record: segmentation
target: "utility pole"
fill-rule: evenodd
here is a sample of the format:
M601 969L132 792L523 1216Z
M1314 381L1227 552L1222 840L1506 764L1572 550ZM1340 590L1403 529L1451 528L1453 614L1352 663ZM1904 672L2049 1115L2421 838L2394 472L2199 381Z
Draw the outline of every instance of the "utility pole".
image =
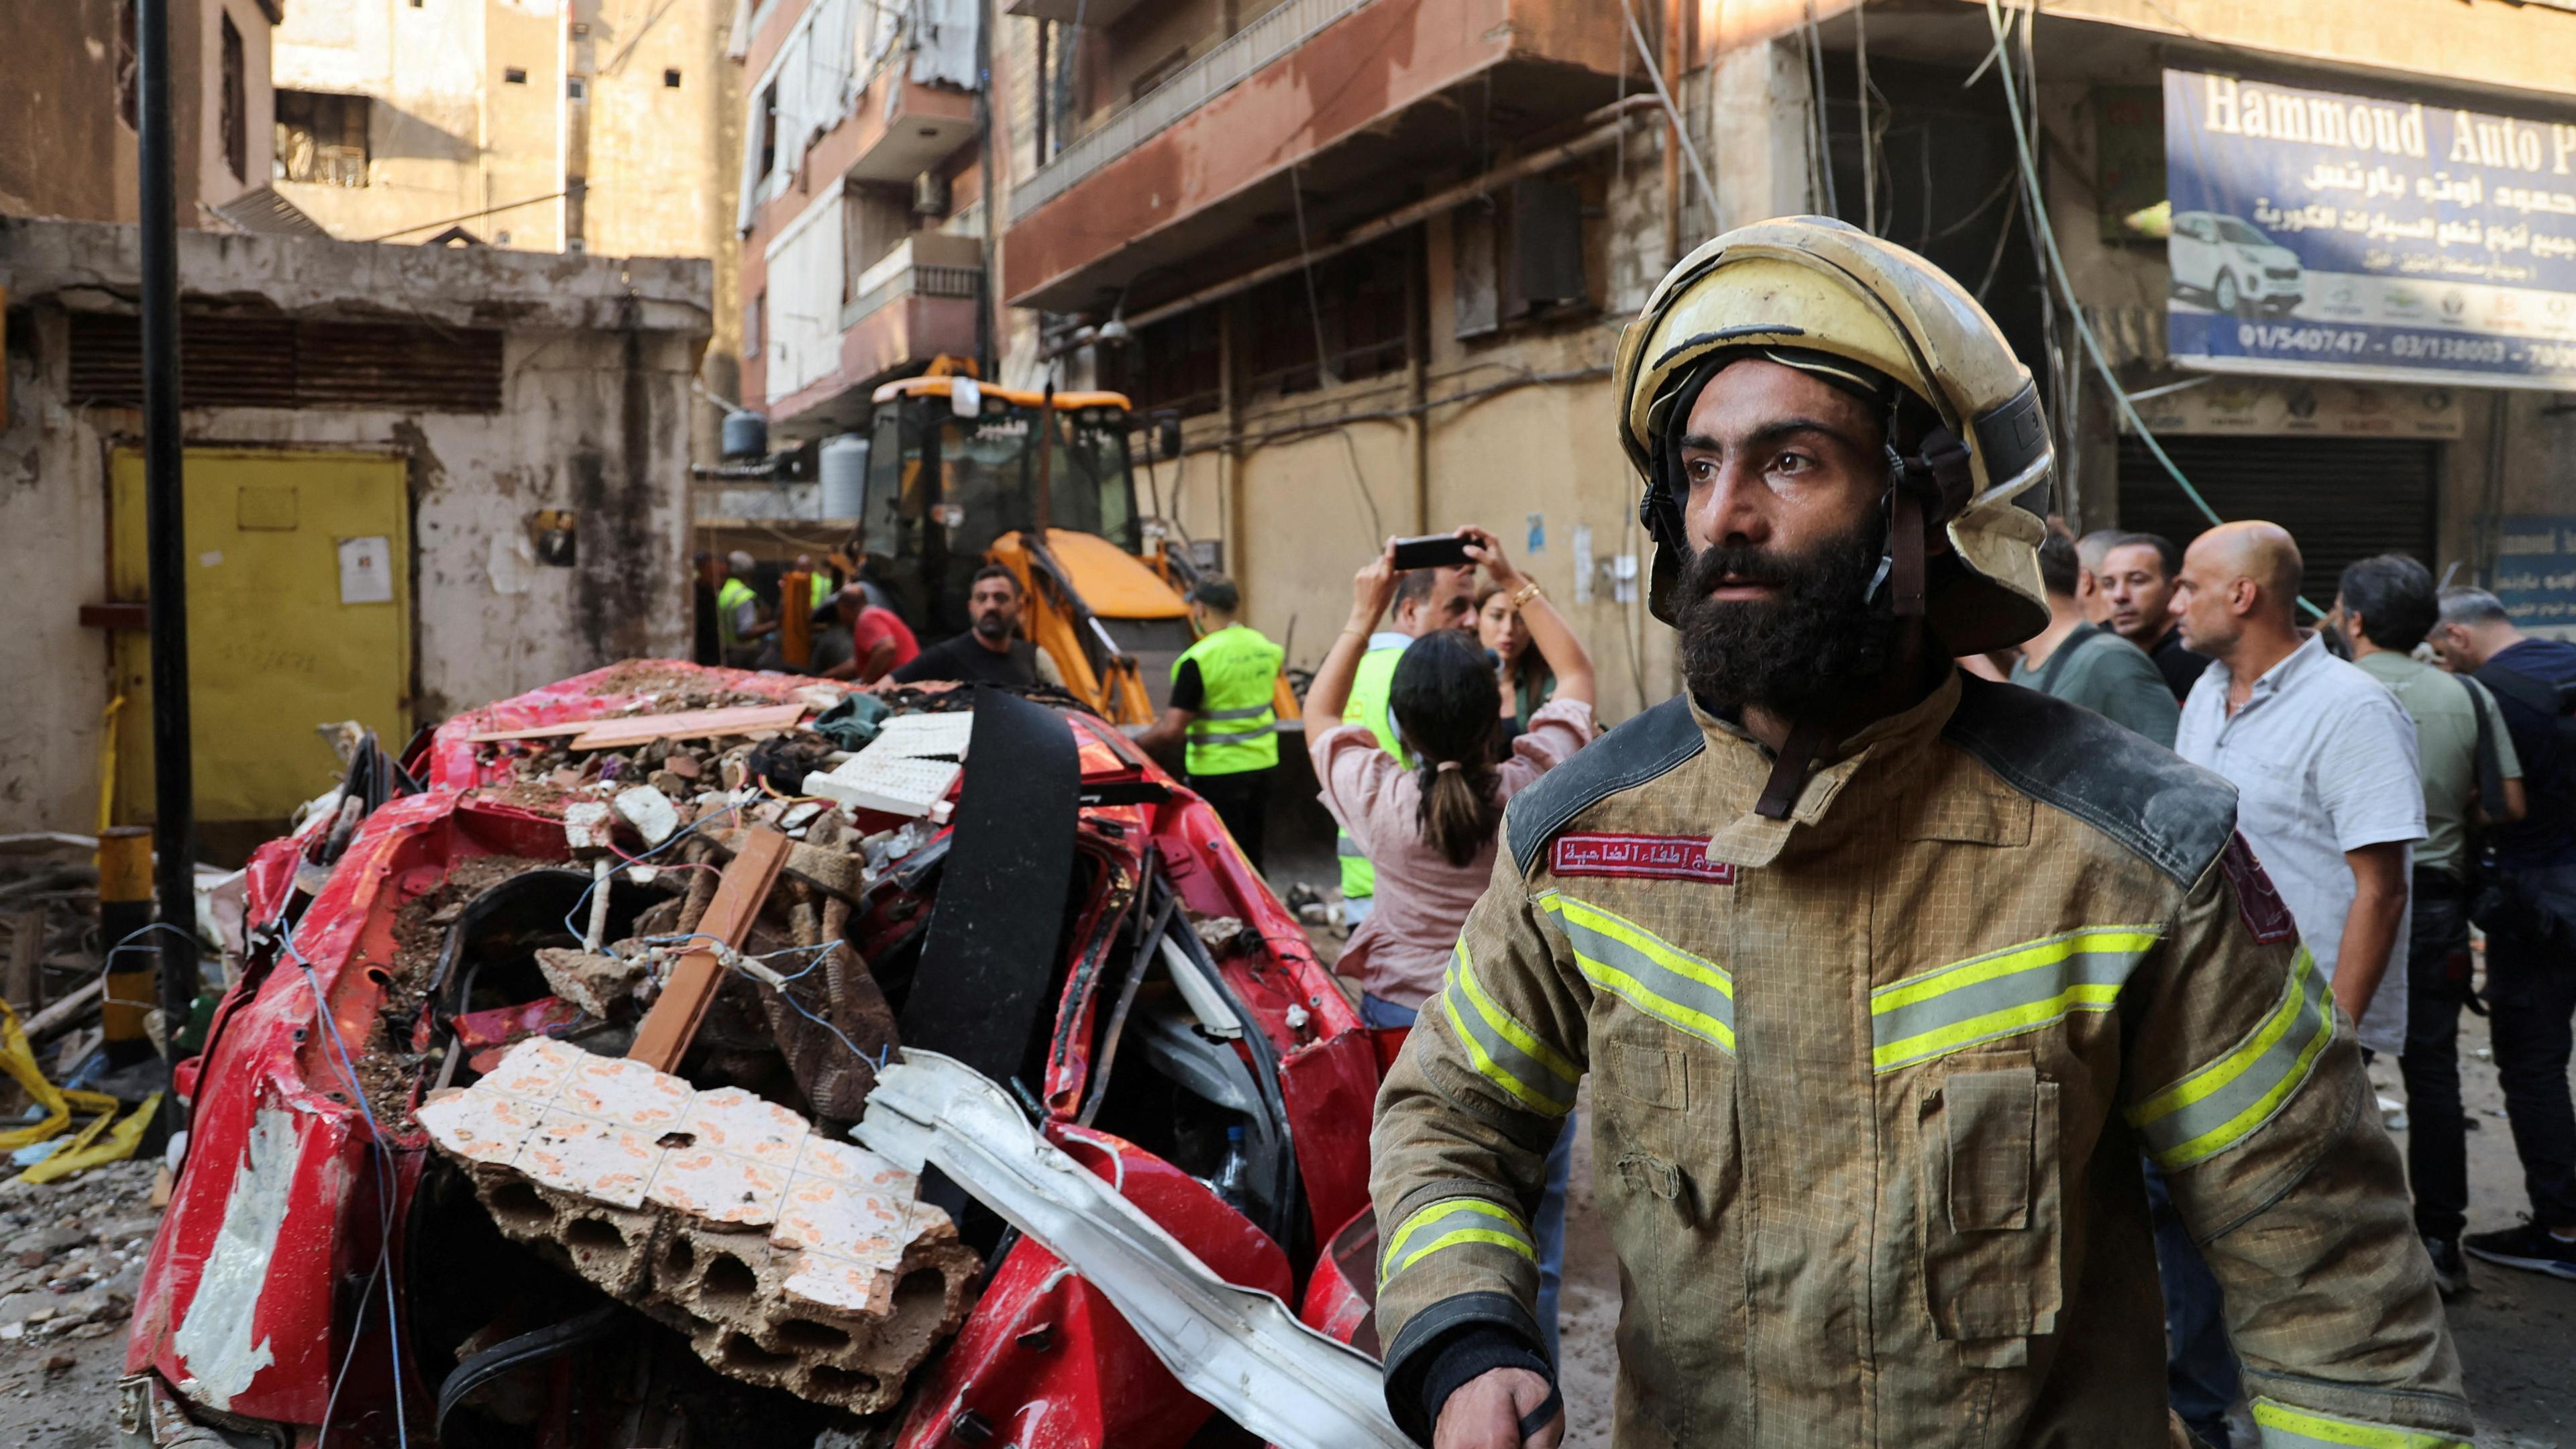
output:
M141 315L149 641L152 690L157 919L166 929L155 933L161 967L158 995L171 1052L188 1023L199 984L195 928L192 758L185 597L174 130L172 107L170 0L140 0L136 7Z

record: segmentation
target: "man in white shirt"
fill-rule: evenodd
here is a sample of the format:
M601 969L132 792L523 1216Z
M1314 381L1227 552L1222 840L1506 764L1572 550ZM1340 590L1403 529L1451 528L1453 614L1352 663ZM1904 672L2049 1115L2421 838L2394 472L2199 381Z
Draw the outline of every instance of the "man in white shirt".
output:
M2272 523L2242 522L2211 529L2190 545L2171 605L2189 646L2217 662L2197 683L2183 709L2175 750L2185 758L2227 778L2239 788L2239 828L2267 870L2365 1047L2394 1055L2403 1047L2406 1016L2404 972L2411 844L2426 835L2413 722L2390 692L2365 672L2327 653L2320 636L2300 630L2294 615L2303 566L2290 535Z
M2357 667L2326 653L2321 636L2299 629L2296 614L2304 567L2293 539L2275 524L2251 521L2222 525L2199 536L2185 554L2170 604L2185 646L2213 659L2184 702L2174 748L2183 758L2227 778L2239 791L2237 827L2271 879L2364 1048L2397 1056L2406 1040L2410 846L2426 834L2414 722L2390 691ZM2186 1233L2160 1211L2157 1248L2168 1304L2169 1379L2175 1409L2198 1431L2237 1394L2238 1373L2218 1311L2216 1284Z

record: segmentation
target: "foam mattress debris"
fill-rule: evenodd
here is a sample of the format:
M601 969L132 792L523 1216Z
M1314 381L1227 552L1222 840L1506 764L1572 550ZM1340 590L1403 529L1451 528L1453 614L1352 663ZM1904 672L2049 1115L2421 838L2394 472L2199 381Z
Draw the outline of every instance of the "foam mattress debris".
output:
M961 1319L977 1260L943 1210L918 1200L918 1177L869 1151L815 1134L803 1117L734 1087L700 1091L678 1077L541 1038L521 1042L473 1086L436 1096L417 1115L437 1149L469 1169L483 1204L506 1235L548 1251L604 1290L684 1332L702 1358L723 1373L864 1414L890 1407L910 1374Z
M808 793L855 808L917 818L942 819L947 795L959 777L972 728L972 711L935 714L898 715L888 720L876 740L829 772L809 775L803 787Z

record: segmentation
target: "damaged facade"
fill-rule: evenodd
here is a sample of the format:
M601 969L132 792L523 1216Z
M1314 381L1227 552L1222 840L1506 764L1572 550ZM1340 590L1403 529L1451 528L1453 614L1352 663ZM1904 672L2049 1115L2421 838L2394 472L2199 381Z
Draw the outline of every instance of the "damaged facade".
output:
M687 652L686 496L692 377L709 328L709 264L182 232L179 258L192 669L201 840L236 860L339 772L316 723L353 718L391 743L463 706L623 656ZM6 416L0 431L0 558L26 606L0 643L0 664L48 686L11 692L0 710L0 813L28 828L97 829L105 770L117 822L149 810L149 706L144 642L136 234L129 226L0 219L0 275L8 286Z
M2473 377L2430 387L2191 372L2168 356L2166 242L2110 224L2163 198L2162 71L2197 68L2544 124L2570 112L2576 29L2563 7L2414 0L2355 6L2324 0L2089 0L2000 7L2036 95L2035 164L2072 293L2039 266L1983 0L1688 0L1624 5L1520 0L1305 0L1149 5L1013 0L995 32L996 113L1006 121L998 297L1031 327L1006 329L1005 381L1123 390L1138 413L1180 412L1188 450L1153 488L1177 533L1220 542L1252 625L1279 639L1301 617L1291 668L1320 660L1355 563L1382 537L1480 523L1504 537L1600 660L1601 710L1614 720L1679 688L1666 631L1646 618L1634 470L1616 447L1609 365L1617 334L1672 262L1721 231L1779 214L1831 214L1921 252L1976 291L2042 385L2059 434L2059 504L2080 530L2119 526L2189 537L2206 523L2115 409L2072 324L2079 308L2173 456L2223 516L2274 518L2300 538L2314 580L2391 547L2492 578L2511 521L2552 522L2571 483L2568 420L2543 394Z
M1210 810L1089 713L993 689L861 695L787 677L635 661L459 714L400 761L422 789L392 792L344 834L331 807L248 865L248 940L202 1056L179 1072L192 1132L128 1345L130 1419L180 1424L192 1413L365 1443L512 1444L565 1417L620 1424L626 1442L886 1443L1185 1444L1218 1404L1281 1444L1392 1443L1363 1341L1373 1232L1365 1198L1366 1133L1378 1048Z

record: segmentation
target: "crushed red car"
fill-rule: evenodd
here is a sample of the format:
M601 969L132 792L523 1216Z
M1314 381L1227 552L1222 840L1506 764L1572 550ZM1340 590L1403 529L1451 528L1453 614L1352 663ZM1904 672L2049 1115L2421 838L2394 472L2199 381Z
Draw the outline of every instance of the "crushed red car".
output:
M250 940L198 1056L176 1078L192 1109L181 1172L145 1272L116 1416L130 1443L608 1447L647 1444L1154 1446L1252 1441L1174 1377L1168 1331L1134 1324L1110 1304L1111 1277L1070 1266L932 1161L899 1167L852 1140L881 1074L912 1059L1008 1089L1049 1161L1079 1163L1183 1250L1179 1270L1302 1305L1305 1322L1367 1352L1375 1238L1365 1186L1378 1049L1296 925L1204 804L1106 723L1061 697L984 689L857 696L789 677L641 661L597 671L451 719L400 759L361 759L341 793L250 862Z

